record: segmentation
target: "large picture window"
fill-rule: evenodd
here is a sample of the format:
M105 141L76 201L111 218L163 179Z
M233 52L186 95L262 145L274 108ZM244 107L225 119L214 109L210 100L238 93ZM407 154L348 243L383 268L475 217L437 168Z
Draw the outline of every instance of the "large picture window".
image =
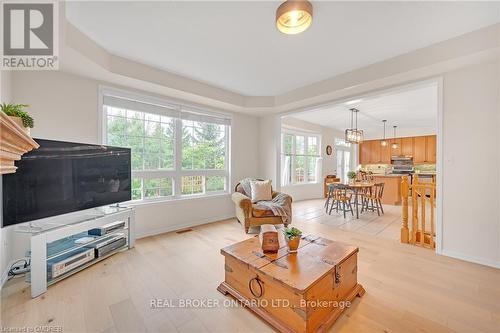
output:
M196 110L179 105L172 105L140 96L102 92L103 122L103 144L131 148L132 156L132 200L164 199L182 197L207 195L227 192L229 175L229 145L230 117Z
M318 181L320 155L320 139L319 135L307 134L303 134L285 131L282 135L282 159L281 163L282 169L282 186L306 183L317 183Z

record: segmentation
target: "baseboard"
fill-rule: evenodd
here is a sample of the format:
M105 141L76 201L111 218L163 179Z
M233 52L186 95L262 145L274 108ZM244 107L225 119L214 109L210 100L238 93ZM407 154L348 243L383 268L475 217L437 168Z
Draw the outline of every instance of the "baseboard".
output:
M453 251L445 250L443 249L439 254L461 260L478 264L500 269L500 262L495 261L477 257L465 255L464 254Z
M171 232L183 229L197 226L215 222L230 219L235 217L235 215L222 215L224 216L213 217L200 220L192 222L182 223L184 224L169 225L164 227L152 229L152 230L139 231L138 232L136 228L136 237L137 239L169 232Z

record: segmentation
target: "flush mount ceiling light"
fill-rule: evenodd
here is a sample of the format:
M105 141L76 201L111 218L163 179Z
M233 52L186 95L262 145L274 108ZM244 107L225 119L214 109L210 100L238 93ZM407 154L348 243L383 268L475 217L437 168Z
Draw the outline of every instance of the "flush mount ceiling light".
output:
M386 135L386 124L387 120L382 120L384 129L383 134L383 140L381 142L381 146L387 146Z
M358 129L357 126L357 115L359 111L359 110L355 108L350 108L351 114L351 128L345 130L345 141L350 143L357 144L358 144L363 141L363 130ZM355 122L352 121L355 116Z
M306 0L287 0L279 6L276 12L276 25L279 31L286 34L298 34L308 29L312 22L313 10L312 4Z

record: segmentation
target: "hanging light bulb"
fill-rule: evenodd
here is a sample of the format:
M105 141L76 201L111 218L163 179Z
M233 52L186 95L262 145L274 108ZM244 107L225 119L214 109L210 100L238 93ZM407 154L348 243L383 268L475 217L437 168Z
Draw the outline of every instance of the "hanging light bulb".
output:
M386 124L387 120L382 120L384 129L383 140L381 142L381 146L385 147L388 144L386 140Z
M398 147L398 145L396 141L395 142L396 136L396 130L397 126L393 126L394 134L393 138L394 140L393 144L392 145L392 149L397 149Z

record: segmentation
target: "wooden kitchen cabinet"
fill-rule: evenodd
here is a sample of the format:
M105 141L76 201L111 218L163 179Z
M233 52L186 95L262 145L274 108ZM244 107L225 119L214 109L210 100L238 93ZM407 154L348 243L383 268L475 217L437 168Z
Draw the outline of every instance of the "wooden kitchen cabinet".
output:
M413 156L414 152L414 138L412 137L406 137L401 139L401 155L409 156Z
M390 164L391 162L391 144L389 140L385 140L387 141L387 145L385 146L380 146L380 163L386 164Z
M395 138L397 139L392 139L390 140L391 150L391 156L397 156L402 155L402 149L401 145L402 141L401 138ZM392 144L395 143L397 144L397 148L392 148Z
M386 146L381 146L381 140L368 140L359 144L359 164L376 164L380 163L389 164L391 163L391 157L400 155L413 156L413 163L436 163L436 136L434 135L427 136L411 137L391 139L387 139L388 145ZM393 142L397 143L397 148L392 148Z
M435 135L431 135L426 137L426 162L431 163L436 163L436 155L437 143L437 139Z
M370 151L371 145L369 141L366 141L359 144L359 163L362 164L369 164L370 162Z
M427 137L423 136L419 136L421 137L415 137L414 142L414 151L413 162L416 163L425 163L427 159L426 152L426 147Z
M374 164L376 163L380 163L381 161L381 149L380 140L372 140L370 143L370 163Z

